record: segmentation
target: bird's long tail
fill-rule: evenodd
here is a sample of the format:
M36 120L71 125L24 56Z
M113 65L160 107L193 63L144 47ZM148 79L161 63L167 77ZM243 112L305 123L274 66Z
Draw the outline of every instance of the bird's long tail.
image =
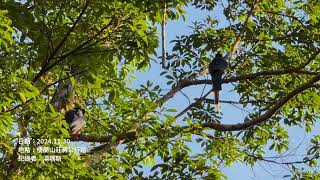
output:
M85 125L86 124L85 119L81 119L74 121L71 125L71 133L75 135L76 133L77 135L80 131Z
M221 112L221 108L219 102L219 91L214 91L214 95L215 101L214 100L215 106L216 113L217 112Z
M215 104L219 104L219 91L214 91L214 95L215 101L214 100Z

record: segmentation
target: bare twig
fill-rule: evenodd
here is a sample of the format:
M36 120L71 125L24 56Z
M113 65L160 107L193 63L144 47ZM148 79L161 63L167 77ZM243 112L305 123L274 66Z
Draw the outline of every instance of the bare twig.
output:
M278 164L287 165L300 164L307 163L313 160L311 157L311 159L307 159L299 161L283 162L281 162L273 160L268 159L264 157L261 157L256 155L250 154L246 154L249 156L253 158L261 160L267 162Z
M187 98L185 99L187 99L189 104L191 104L191 103L190 99L182 90L180 91L183 96Z
M211 92L211 89L210 91L206 93L203 97L198 99L187 107L177 115L176 114L175 118L178 118L184 114L188 111L193 107L202 102Z
M167 67L165 66L166 56L166 17L167 5L166 0L164 0L163 3L163 14L161 26L162 34L161 33L162 39L162 68L163 68Z
M242 102L238 101L221 100L218 102L222 103L231 104L236 104L251 103L265 103L263 100L253 101ZM204 99L205 102L214 104L214 99ZM198 99L197 97L196 100Z

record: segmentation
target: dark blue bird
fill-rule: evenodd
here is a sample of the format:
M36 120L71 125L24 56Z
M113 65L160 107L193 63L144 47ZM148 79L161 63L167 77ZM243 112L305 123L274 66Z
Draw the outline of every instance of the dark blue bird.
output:
M210 62L209 67L209 72L212 78L212 88L214 93L215 101L216 106L217 104L217 109L219 109L219 91L222 90L222 76L224 73L224 72L228 67L229 66L228 63L224 57L222 57L222 53L221 55L219 51L216 55L216 57Z

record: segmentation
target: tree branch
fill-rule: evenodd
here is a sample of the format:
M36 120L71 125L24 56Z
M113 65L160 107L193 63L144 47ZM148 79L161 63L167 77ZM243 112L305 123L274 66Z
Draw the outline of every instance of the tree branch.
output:
M84 14L89 5L89 0L86 0L85 6L82 9L78 17L75 22L69 30L61 41L51 54L48 59L49 60L53 58L55 54L56 54L66 41L73 30L75 29L76 25L77 25Z
M211 90L208 92L202 97L198 99L194 102L192 103L186 108L177 115L176 114L175 118L178 118L184 114L188 111L193 107L202 102L211 92Z
M231 47L230 52L227 53L224 57L225 59L229 59L236 51L237 50L243 36L248 22L251 16L254 13L255 5L254 3L253 5L250 10L249 9L248 15L245 20L243 24L235 41ZM195 74L189 77L188 80L192 80L204 75L208 74L208 70L207 68L203 68L198 74Z
M305 83L299 86L286 95L281 98L268 110L265 113L258 117L243 123L233 124L223 124L211 122L212 123L204 123L200 125L194 126L188 126L174 127L173 129L179 132L181 132L187 129L189 132L193 132L207 128L213 129L219 131L236 131L243 130L248 128L266 121L272 117L275 114L287 103L295 96L300 93L309 88L314 87L314 83L320 81L320 72L318 74ZM124 139L123 143L129 142L139 137L136 136L136 132L129 132L127 133L122 133L113 137L112 135L102 136L100 137L82 134L79 138L70 140L74 141L95 142L104 142L108 143L112 142L112 138L116 142ZM176 133L172 133L173 136ZM164 132L157 133L160 134Z
M315 75L319 72L312 72L304 70L300 70L303 68L308 65L311 61L315 59L320 52L320 48L319 50L315 53L305 62L296 67L295 67L279 70L263 71L250 74L241 75L234 77L227 78L222 80L222 83L226 83L235 82L243 80L250 80L258 78L262 76L280 75L292 73L302 74L311 75ZM186 79L182 80L176 85L167 93L158 100L158 103L163 104L170 99L178 92L183 88L195 85L206 84L210 84L213 82L210 80L193 80Z
M113 17L110 22L105 26L96 34L91 38L74 49L70 51L63 54L62 56L58 57L58 59L49 66L42 69L41 70L37 75L37 77L39 73L41 75L37 78L39 78L46 72L48 71L58 64L63 60L68 57L72 55L77 55L87 53L94 53L105 52L115 50L113 49L107 49L99 51L91 51L93 52L88 51L88 47L93 46L91 45L96 44L102 40L103 39L101 39L90 45L87 45L95 39L93 38L95 38L102 34L102 32L106 29L111 25L112 25L113 19ZM36 78L32 81L34 83L38 80L35 80ZM57 59L53 57L52 57L51 59ZM84 47L86 45L88 46ZM82 51L83 50L85 51ZM41 72L42 71L44 72Z
M70 138L71 141L75 141L92 142L111 142L113 137L112 135L102 136L94 136L90 135L80 134L80 137L78 138ZM125 139L126 141L122 143L126 143L128 142L136 139L136 132L132 131L133 132L122 133L117 135L115 140L114 141L116 142Z
M114 149L118 147L118 145L122 144L124 140L121 140L115 143L107 144L106 144L99 146L91 150L89 153L83 155L86 155L84 156L90 155L92 156L85 164L86 167L89 167L95 159L96 160L101 159L104 155L105 153L109 153Z
M314 160L313 158L309 159L307 159L300 161L283 162L274 161L274 160L267 159L264 157L257 156L252 154L246 154L250 157L260 160L267 162L278 164L286 165L301 164L307 163Z
M295 89L285 96L281 98L267 111L262 115L254 119L247 121L243 123L233 124L222 124L211 122L213 123L208 123L202 124L202 128L206 127L221 131L236 131L246 129L250 127L266 121L279 111L281 107L285 105L288 102L295 96L305 90L309 88L313 87L314 83L318 82L320 79L320 73L318 73L318 75L313 77L312 79L306 82L306 83L299 86Z
M55 65L50 65L48 68L49 62L55 55L60 49L64 44L73 30L75 29L76 25L77 25L84 14L89 5L90 0L86 0L85 6L83 7L81 12L80 13L80 14L75 22L69 30L64 37L53 51L50 55L46 61L46 62L42 67L40 71L39 71L35 77L32 82L33 84L37 82L41 76Z
M236 104L251 103L266 103L266 102L262 100L252 101L243 102L235 101L223 100L218 101L221 103L232 104ZM215 103L214 99L204 99L205 102L213 104ZM198 98L195 99L198 100Z

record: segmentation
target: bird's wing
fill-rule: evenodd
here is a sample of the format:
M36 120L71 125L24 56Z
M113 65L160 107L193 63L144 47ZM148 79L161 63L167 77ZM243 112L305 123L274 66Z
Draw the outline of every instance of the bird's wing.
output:
M65 115L65 118L68 124L70 125L75 117L74 116L74 112L72 111L67 111Z
M85 126L86 122L84 118L82 117L83 118L78 118L73 122L71 124L71 128L72 134L76 134Z

